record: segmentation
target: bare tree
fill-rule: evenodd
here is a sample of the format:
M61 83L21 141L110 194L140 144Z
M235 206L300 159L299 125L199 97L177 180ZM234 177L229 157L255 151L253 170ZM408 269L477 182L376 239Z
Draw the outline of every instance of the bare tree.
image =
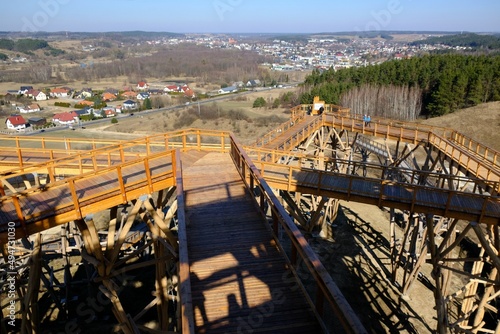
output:
M384 117L408 121L409 120L414 120L419 116L422 106L422 90L414 86L396 86L392 85L386 86L374 86L367 84L350 90L341 96L341 105L351 108L352 112L359 115L367 114Z

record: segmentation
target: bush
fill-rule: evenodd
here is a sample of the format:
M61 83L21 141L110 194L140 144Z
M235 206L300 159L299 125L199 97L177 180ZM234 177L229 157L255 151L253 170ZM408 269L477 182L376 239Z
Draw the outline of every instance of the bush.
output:
M74 107L76 109L83 109L89 106L86 105L84 104L75 104Z
M260 97L256 99L253 104L253 108L258 108L267 106L266 105L266 100L262 97Z
M118 123L118 120L116 118L112 118L111 121L112 124L114 124Z
M71 105L70 103L64 102L55 102L54 105L56 106L69 108Z
M189 114L185 114L177 120L174 124L174 129L177 129L189 126L197 120L197 117L193 115Z

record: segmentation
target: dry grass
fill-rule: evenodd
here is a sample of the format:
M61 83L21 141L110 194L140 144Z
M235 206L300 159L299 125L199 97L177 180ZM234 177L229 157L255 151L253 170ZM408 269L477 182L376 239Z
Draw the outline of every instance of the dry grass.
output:
M260 92L256 92L240 97L217 102L217 106L220 110L221 115L232 110L242 115L242 119L227 118L227 116L212 120L206 119L203 114L204 106L201 104L199 117L191 123L181 127L175 126L190 114L188 109L191 109L191 113L197 113L198 107L196 102L180 110L164 111L151 114L146 114L136 113L135 117L125 118L119 118L117 124L112 124L111 120L105 125L101 124L95 127L91 126L87 126L85 130L79 130L75 132L90 132L100 136L105 133L109 133L115 136L123 133L125 139L127 134L142 135L149 135L171 131L181 128L195 128L213 130L232 131L242 144L252 144L257 139L277 127L277 123L271 123L263 125L257 125L258 118L265 118L273 116L277 116L285 122L290 118L286 108L269 109L265 108L252 108L253 101L258 97L271 98L277 98L281 94L290 90L286 89L278 89Z
M500 102L492 102L483 104L473 107L457 111L453 113L436 118L429 119L421 122L424 124L451 128L481 143L498 151L500 151Z

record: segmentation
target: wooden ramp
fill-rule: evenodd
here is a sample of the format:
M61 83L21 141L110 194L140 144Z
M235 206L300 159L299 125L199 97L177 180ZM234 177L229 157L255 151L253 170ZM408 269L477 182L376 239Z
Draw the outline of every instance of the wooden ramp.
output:
M197 333L235 333L239 332L270 333L323 333L322 327L313 310L288 268L287 261L277 246L264 220L254 205L252 197L248 194L229 154L190 151L182 154L184 188L186 199L186 212L188 248L195 325Z
M307 138L316 130L322 126L322 118L315 116L306 116L301 119L295 124L291 123L285 127L281 127L269 134L261 141L259 146L266 149L279 150L290 150L294 148Z

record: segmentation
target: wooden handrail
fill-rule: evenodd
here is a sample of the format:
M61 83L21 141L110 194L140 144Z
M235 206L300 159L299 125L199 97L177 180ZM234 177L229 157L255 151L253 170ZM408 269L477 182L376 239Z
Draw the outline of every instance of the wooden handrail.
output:
M472 152L485 159L500 169L500 152L492 148L478 142L471 138L460 133L455 131L451 137L450 140L460 145L469 151Z
M229 133L222 131L209 131L194 129L188 129L147 137L140 140L137 139L129 142L117 142L116 145L108 146L88 151L77 152L73 154L59 158L50 160L54 152L50 150L50 155L47 161L35 164L31 164L25 167L15 168L4 177L0 177L0 181L35 172L43 174L48 173L47 166L52 168L51 173L57 173L57 168L73 168L81 171L96 170L103 168L109 167L111 159L110 155L115 154L120 157L121 162L125 162L145 155L145 153L139 153L141 147L154 147L159 148L164 151L179 147L183 149L188 149L192 148L214 150L226 152L228 148L224 147L225 138L229 138ZM105 155L107 159L101 158L101 160L107 161L108 165L97 165L91 161L98 159L101 155ZM203 137L212 138L216 137L219 143L206 143L202 141ZM196 137L196 143L191 143L187 138L194 134ZM176 140L180 140L183 144L179 146ZM83 164L83 161L88 161L88 164ZM58 152L66 152L64 149Z
M33 221L47 216L53 215L55 211L72 212L76 210L76 215L80 218L88 214L92 213L95 208L93 206L96 200L108 197L115 197L113 204L116 205L127 202L128 198L128 192L141 190L144 193L149 193L153 183L160 179L164 178L173 180L172 171L166 171L160 174L150 175L151 181L148 181L148 173L144 168L146 163L151 165L151 161L160 159L164 160L169 157L172 157L173 152L169 151L155 154L145 158L141 158L118 165L90 172L60 180L43 186L34 187L17 193L13 195L7 195L0 198L3 208L15 199L28 198L36 193L55 191L61 193L71 194L69 201L64 201L64 198L60 198L60 204L53 204L50 208L37 207L37 210L28 209L28 214L20 210L16 210L17 222L28 221ZM115 175L114 181L115 186L98 193L81 196L77 196L78 189L77 185L80 182L97 178L107 174ZM125 183L123 179L123 170L135 166L141 166L140 170L140 174L135 174L136 180ZM28 206L29 202L24 205Z
M500 187L500 181L485 180L480 178L476 178L468 176L452 175L432 171L418 170L409 168L379 165L367 162L347 160L343 159L324 157L320 157L307 155L300 152L283 152L278 150L250 147L245 146L244 148L249 156L252 156L254 163L258 165L262 162L268 163L271 166L274 162L278 167L283 165L275 163L278 158L285 155L296 159L307 160L313 162L320 161L325 164L338 165L346 165L351 169L355 171L360 170L367 171L363 174L369 174L373 177L377 177L381 179L386 179L388 175L398 173L407 176L408 179L415 180L431 180L437 185L443 180L463 183L470 182L482 182L488 187L495 189Z
M260 171L265 177L266 181L281 189L316 194L326 194L333 197L390 207L406 209L412 209L419 211L484 223L496 225L500 223L500 197L477 194L466 192L395 181L382 178L373 178L355 175L315 170L294 166L263 162L259 163ZM307 172L319 176L315 182L305 180L314 179L306 177ZM303 174L300 181L295 178L291 180L286 176ZM380 168L385 174L391 168ZM467 206L461 206L464 200L471 204ZM364 184L364 187L355 187L356 184ZM437 202L435 198L441 198L441 202ZM431 192L435 196L428 196ZM424 198L429 198L428 202Z
M187 230L187 222L185 216L185 202L183 182L182 171L182 165L180 157L180 151L176 149L174 156L174 160L173 164L177 198L178 239L179 241L179 257L178 272L180 281L179 284L180 289L179 293L180 297L180 305L181 309L179 315L178 324L181 324L181 330L183 334L191 334L195 332L194 318L190 277L190 264L188 255Z
M496 166L491 164L491 162L485 163L485 160L475 155L471 155L465 147L459 146L453 142L439 136L433 133L429 133L429 143L434 147L438 149L445 154L449 156L456 162L463 167L475 177L480 180L499 182L500 180L500 169ZM486 176L479 170L483 168L486 172ZM498 192L500 189L498 185L494 189Z

